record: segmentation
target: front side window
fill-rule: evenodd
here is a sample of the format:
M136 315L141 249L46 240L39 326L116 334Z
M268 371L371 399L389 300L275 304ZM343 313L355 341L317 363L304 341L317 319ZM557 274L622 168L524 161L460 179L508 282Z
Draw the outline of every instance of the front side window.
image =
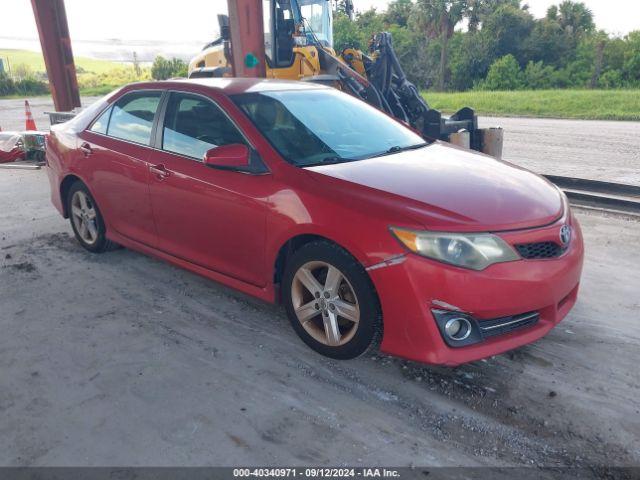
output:
M368 104L338 90L328 89L319 89L280 91L267 91L259 93L246 93L233 96L233 100L285 159L294 165L303 166L359 160L410 148L417 148L425 145L424 140L417 134Z
M161 92L135 92L126 95L122 98L114 105L107 131L107 135L121 139L145 145L150 145L151 133L155 114L158 108L161 96Z
M165 116L162 147L164 150L201 160L207 151L218 146L237 143L246 144L243 136L220 108L211 101L202 97L179 93L172 93L169 102Z

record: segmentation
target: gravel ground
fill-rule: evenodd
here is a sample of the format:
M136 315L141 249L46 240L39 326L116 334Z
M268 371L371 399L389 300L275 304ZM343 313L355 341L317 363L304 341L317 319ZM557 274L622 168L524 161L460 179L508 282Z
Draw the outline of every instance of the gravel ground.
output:
M580 299L568 317L544 339L510 353L454 369L435 368L375 354L344 363L326 359L309 350L294 334L281 309L255 300L177 268L126 249L95 256L81 249L72 237L70 227L51 206L45 171L0 171L0 429L0 466L133 465L415 465L640 466L640 331L638 325L640 270L640 222L585 212L578 214L585 233L587 254ZM603 469L594 469L585 476L600 476Z
M504 159L540 173L602 180L635 185L640 185L640 122L591 121L523 118L480 117L480 127L502 126L505 130ZM22 129L24 124L24 100L0 100L0 126L5 130ZM48 118L43 112L54 110L50 100L45 98L34 98L30 102L37 126L42 129L48 129ZM84 107L95 101L98 97L87 97L82 99Z

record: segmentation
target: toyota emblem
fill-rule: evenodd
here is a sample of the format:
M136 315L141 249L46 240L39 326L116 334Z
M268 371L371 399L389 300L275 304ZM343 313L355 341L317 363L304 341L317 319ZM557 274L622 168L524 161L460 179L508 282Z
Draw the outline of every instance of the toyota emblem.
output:
M563 225L560 230L560 239L561 243L565 246L568 245L571 239L571 227L568 225Z

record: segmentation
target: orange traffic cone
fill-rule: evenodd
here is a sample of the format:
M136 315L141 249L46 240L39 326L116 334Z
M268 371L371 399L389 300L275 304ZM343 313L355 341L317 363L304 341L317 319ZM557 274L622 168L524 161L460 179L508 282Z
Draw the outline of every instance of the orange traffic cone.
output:
M28 100L25 100L25 107L26 123L25 130L30 131L36 131L37 129L31 110Z

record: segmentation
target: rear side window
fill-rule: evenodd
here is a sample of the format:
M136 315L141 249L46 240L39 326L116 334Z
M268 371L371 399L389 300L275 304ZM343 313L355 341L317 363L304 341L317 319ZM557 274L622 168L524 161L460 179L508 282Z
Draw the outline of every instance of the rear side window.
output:
M122 98L114 105L107 131L107 135L117 138L141 144L150 145L151 134L154 118L160 102L161 92L135 92L126 95Z
M218 146L237 143L246 144L244 137L222 110L210 100L194 95L179 93L171 93L165 117L162 146L164 150L201 160L207 151Z

